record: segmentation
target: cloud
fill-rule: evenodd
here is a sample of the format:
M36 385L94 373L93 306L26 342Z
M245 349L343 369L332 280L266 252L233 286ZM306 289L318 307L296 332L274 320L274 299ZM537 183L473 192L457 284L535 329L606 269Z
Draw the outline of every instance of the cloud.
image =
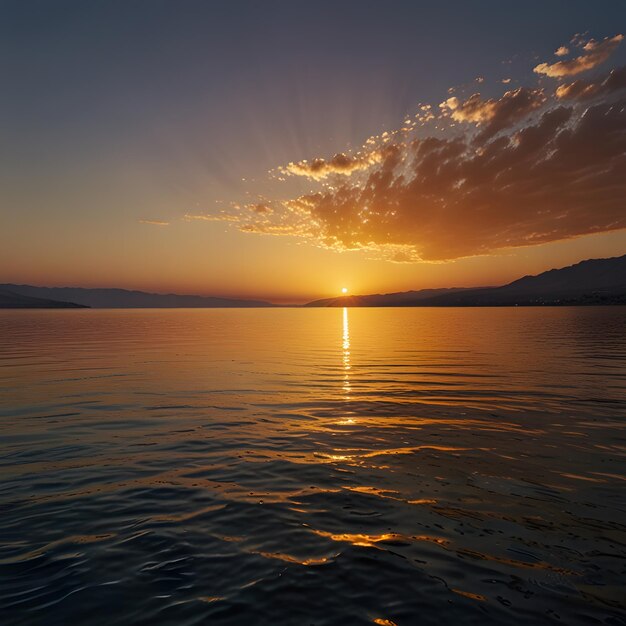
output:
M569 48L565 46L560 46L554 53L555 55L560 57L569 55Z
M468 122L486 125L480 135L480 140L485 140L501 130L510 126L520 121L533 111L542 106L546 99L542 89L531 89L522 87L514 90L508 91L499 99L481 99L480 94L474 94L462 102L456 97L451 97L439 105L442 111L449 113L452 119L459 122Z
M268 205L270 204L262 203L256 203L252 205L251 206L252 210L254 211L258 214L269 214L273 213L273 209Z
M167 221L157 220L145 219L141 219L140 218L139 223L144 224L158 226L167 226L171 223Z
M626 88L626 66L617 69L611 70L606 77L602 80L594 82L580 79L569 83L565 83L558 86L555 92L556 97L561 100L583 100L604 95L608 95Z
M314 244L339 250L377 250L388 259L437 261L490 253L505 248L539 244L626 227L623 199L626 195L626 100L612 104L600 103L583 111L572 107L557 106L545 111L535 122L477 148L472 139L465 135L447 139L430 137L390 146L386 157L370 171L362 184L345 183L286 202L269 218L258 222L250 211L242 231L303 237Z
M594 68L606 61L624 38L621 33L610 38L606 38L600 42L590 40L582 46L584 53L579 56L569 60L559 61L553 64L543 63L536 66L533 72L555 78L569 77ZM563 48L559 48L557 53Z
M626 68L619 68L594 81L562 82L553 92L534 86L521 87L493 97L451 95L437 108L420 102L413 119L429 118L408 130L407 117L402 128L370 137L360 152L291 163L278 171L318 181L311 193L279 200L261 200L212 215L186 215L186 219L229 221L241 232L294 237L316 246L340 251L357 250L394 262L443 261L626 228L623 200L626 192L626 104ZM583 48L587 56L606 51L620 36L597 43L576 39L571 45Z
M226 212L221 212L214 214L184 214L183 219L186 221L206 221L213 222L220 221L233 222L237 222L241 220L239 215L224 213Z
M329 160L321 158L317 158L311 161L304 160L299 162L291 162L286 166L279 169L280 174L302 176L317 180L321 180L333 174L339 174L349 176L354 172L366 169L382 160L383 155L380 150L369 151L351 156L341 152L337 154Z

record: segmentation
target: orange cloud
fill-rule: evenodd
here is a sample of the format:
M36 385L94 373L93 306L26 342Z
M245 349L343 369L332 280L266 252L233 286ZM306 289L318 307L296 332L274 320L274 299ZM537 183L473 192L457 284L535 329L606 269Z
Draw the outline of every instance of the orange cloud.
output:
M236 222L240 221L240 215L229 214L222 212L215 214L184 214L183 219L186 221L210 221L208 222L219 221Z
M393 262L440 261L490 253L507 248L528 246L626 228L623 200L626 195L626 96L619 91L626 87L626 68L619 68L594 82L577 80L559 85L551 95L539 87L520 87L495 98L483 98L477 93L465 99L452 95L439 105L439 111L421 103L415 119L426 115L436 136L428 136L425 123L411 129L406 118L400 131L389 131L369 138L361 152L292 163L278 171L319 181L335 174L331 185L318 185L318 190L298 197L233 206L233 211L210 215L185 216L190 219L231 221L242 232L297 237L312 245L340 251L361 250ZM584 63L579 58L558 63L596 64L622 41L620 35L600 42L573 42L585 51Z
M582 46L584 54L570 60L560 61L553 64L541 63L534 68L534 72L540 74L555 78L560 78L577 74L594 68L607 60L624 38L621 33L611 38L605 38L602 42L598 42L591 40ZM562 48L557 49L557 54Z
M485 139L525 118L529 113L542 106L546 99L542 89L520 88L506 92L500 99L481 99L480 94L475 93L462 103L457 97L451 97L439 105L442 111L449 114L453 120L460 122L469 122L486 125L481 134L481 139Z
M390 146L386 157L371 170L363 184L355 185L348 182L283 203L270 219L257 220L250 210L242 231L303 237L316 245L339 250L378 250L383 258L401 261L438 261L488 253L504 248L539 244L595 233L626 228L626 214L623 209L623 199L626 195L626 100L614 104L600 103L586 110L569 107L555 107L546 111L539 120L517 131L502 135L478 147L469 135L446 139L432 137Z
M378 150L368 152L358 153L354 156L347 155L344 153L337 154L329 160L321 158L317 158L311 161L304 160L296 163L291 162L286 166L279 169L280 173L290 175L304 176L316 180L321 180L333 174L350 175L354 172L366 169L382 160L383 154Z
M141 219L140 218L139 223L144 224L158 226L168 226L170 223L167 221L155 220L145 219Z

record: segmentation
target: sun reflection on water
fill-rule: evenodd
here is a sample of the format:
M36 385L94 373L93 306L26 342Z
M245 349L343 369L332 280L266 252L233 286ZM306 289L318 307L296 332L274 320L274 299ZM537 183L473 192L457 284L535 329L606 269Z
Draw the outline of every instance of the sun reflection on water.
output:
M347 307L343 307L343 314L342 337L342 357L344 373L343 380L343 384L344 400L350 400L351 389L350 374L351 367L350 352L350 345L349 322L348 311Z

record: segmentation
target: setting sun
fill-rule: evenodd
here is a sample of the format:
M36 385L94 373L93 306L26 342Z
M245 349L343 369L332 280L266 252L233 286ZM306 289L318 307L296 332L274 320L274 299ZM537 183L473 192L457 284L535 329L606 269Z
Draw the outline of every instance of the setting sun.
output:
M343 287L341 290L342 294L347 294L348 290L346 287Z

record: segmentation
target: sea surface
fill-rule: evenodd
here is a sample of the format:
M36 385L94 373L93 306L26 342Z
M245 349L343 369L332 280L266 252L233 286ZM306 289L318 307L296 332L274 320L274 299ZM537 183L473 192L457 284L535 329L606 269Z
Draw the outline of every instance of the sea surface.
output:
M4 625L109 624L379 625L448 624L626 624L626 307L418 309L233 309L0 311L0 623Z

